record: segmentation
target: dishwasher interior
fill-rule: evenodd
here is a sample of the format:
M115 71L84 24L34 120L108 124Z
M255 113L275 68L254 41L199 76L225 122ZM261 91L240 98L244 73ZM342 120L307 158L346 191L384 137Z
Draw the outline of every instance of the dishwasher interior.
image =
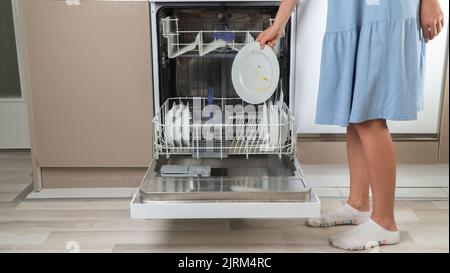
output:
M295 22L289 22L282 37L273 49L278 59L280 67L280 78L278 86L271 99L262 105L251 105L240 99L232 86L231 69L235 56L242 47L254 41L259 34L273 23L280 2L260 1L252 2L233 2L207 3L203 2L151 3L152 43L154 97L153 138L153 160L132 203L132 217L137 218L194 218L311 217L320 213L320 204L306 180L296 157L296 133L294 127L292 90L293 82L292 62L295 51L292 46ZM273 212L266 206L272 206Z
M261 6L257 8L253 6L228 3L229 4L189 7L166 6L159 9L157 13L158 35L158 46L159 77L159 101L161 105L169 98L182 97L186 96L193 97L207 97L209 89L213 88L215 96L223 98L234 98L238 97L232 85L231 76L231 69L234 58L239 50L246 44L254 41L261 31L269 27L272 23L277 11L277 6ZM285 35L275 48L280 65L280 84L289 82L290 58L290 27L287 27ZM289 85L283 86L287 102L289 99Z

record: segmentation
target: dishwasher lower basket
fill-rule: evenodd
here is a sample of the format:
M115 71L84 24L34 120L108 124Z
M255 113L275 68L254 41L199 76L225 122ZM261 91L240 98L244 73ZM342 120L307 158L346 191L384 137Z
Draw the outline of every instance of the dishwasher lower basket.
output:
M154 157L177 155L191 155L195 158L225 158L231 155L245 155L247 158L252 155L267 154L272 154L280 156L294 154L296 142L293 135L293 116L286 104L282 102L270 102L265 105L251 105L237 98L216 98L208 102L207 98L179 98L168 98L156 113L153 119L154 137ZM173 119L181 118L173 114L181 106L188 107L190 116L189 122L177 122ZM174 141L174 135L180 135L182 130L189 139ZM178 134L173 132L178 130Z

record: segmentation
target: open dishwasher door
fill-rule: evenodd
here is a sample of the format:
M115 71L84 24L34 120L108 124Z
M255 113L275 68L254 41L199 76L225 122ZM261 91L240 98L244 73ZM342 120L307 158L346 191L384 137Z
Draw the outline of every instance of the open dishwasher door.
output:
M145 177L139 190L134 197L131 204L131 218L167 219L196 218L301 218L316 217L320 215L320 202L304 177L297 160L288 156L260 155L249 160L241 157L231 157L224 159L194 159L188 156L179 156L153 161ZM168 166L194 166L211 169L210 174L198 174L186 175L178 174L171 176L162 175L161 168Z

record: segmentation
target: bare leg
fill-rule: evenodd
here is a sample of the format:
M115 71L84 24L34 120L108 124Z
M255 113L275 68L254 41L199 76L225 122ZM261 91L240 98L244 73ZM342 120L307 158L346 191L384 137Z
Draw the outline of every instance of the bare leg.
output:
M318 218L308 219L307 224L314 227L326 227L338 225L344 225L351 224L356 225L361 224L369 220L370 215L369 192L369 177L366 168L365 160L361 142L357 131L352 124L347 127L347 147L350 175L350 195L345 205L335 210L323 214Z
M367 172L369 176L373 199L373 210L371 218L381 226L390 231L396 231L397 229L394 217L395 188L396 178L396 157L393 142L385 120L375 120L353 125L358 134L361 141L363 153L365 159Z
M369 192L369 176L367 172L365 159L363 151L362 144L357 131L352 124L347 127L347 148L348 160L350 176L350 194L347 203L354 208L360 211L370 211Z

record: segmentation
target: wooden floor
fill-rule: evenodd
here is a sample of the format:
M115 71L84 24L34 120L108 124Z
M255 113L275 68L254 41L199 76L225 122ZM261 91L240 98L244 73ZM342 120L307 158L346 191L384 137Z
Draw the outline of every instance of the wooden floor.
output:
M82 252L343 252L328 245L328 237L352 227L316 228L307 228L302 220L130 220L128 207L130 199L66 200L24 200L21 194L27 187L31 180L30 158L28 152L0 152L0 252L67 252L78 248ZM384 246L370 251L379 252L449 252L449 202L445 201L397 201L396 216L401 230L402 242L395 246ZM327 211L343 204L344 199L323 199L323 210Z

